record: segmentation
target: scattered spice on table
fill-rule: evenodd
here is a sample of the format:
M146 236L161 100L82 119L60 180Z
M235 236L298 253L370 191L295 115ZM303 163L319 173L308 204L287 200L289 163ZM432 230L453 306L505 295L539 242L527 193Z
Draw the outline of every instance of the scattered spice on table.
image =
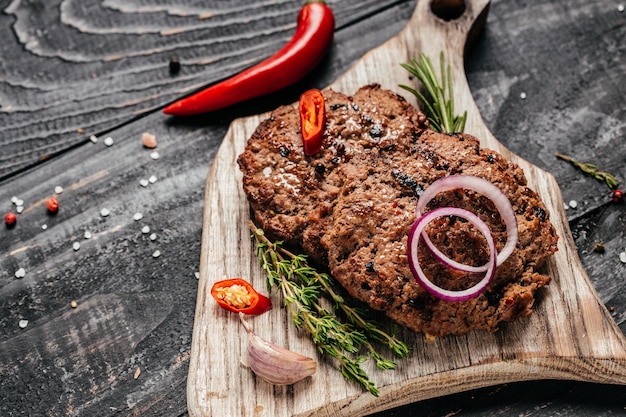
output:
M54 214L58 212L59 208L59 203L57 199L53 197L50 197L46 202L46 207L49 213Z
M158 258L161 254L162 253L158 250L155 250L152 255L153 258Z
M143 187L147 187L149 185L149 181L145 179L141 179L140 181L140 185Z
M21 267L17 270L16 270L15 274L14 274L16 278L20 279L25 277L26 273L25 269Z
M27 327L30 321L23 319L18 322L19 327L23 329Z
M75 242L74 241L73 246L74 251L78 251L79 250L81 246L79 242Z
M149 149L153 149L157 147L157 140L155 135L147 132L144 132L141 137L143 146Z
M100 215L103 217L108 217L110 215L110 211L106 208L102 208L100 211Z
M95 144L96 143L98 142L98 137L95 135L91 135L89 138L90 141Z
M153 175L149 177L148 181L151 185L152 184L156 183L158 179L157 178L155 175Z
M58 194L62 194L64 190L62 186L56 186L54 190L55 193Z
M143 226L143 229L142 227L141 231L143 234L147 234L150 233L150 227L146 225L147 226Z
M17 221L17 215L14 213L10 212L5 215L5 223L7 227L11 228L15 226Z
M143 214L139 212L138 212L134 214L133 219L136 221L138 221L142 219L143 218Z
M113 138L109 136L104 139L104 143L107 147L111 147L114 143L114 142Z
M134 378L135 380L138 379L141 373L141 369L138 367L137 367L134 374Z
M92 237L92 233L88 230L84 232L84 238L86 239L90 239Z
M152 152L150 154L151 159L156 160L158 160L160 156L158 152L156 151Z
M77 308L78 305L76 301L74 300L73 299L70 303L70 307L74 309Z

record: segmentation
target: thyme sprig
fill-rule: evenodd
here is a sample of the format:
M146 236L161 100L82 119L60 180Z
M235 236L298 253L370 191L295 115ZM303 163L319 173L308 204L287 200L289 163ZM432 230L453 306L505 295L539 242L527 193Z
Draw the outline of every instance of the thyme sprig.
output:
M572 157L559 153L555 154L555 156L560 159L566 161L570 163L579 169L583 172L598 180L605 182L607 186L611 189L615 189L619 184L617 178L611 174L603 171L599 169L597 165L590 163L582 163Z
M296 328L308 332L320 353L328 355L339 361L341 373L345 378L358 384L376 397L380 393L361 365L368 359L366 355L359 353L365 350L371 359L375 361L377 367L382 370L395 369L398 365L393 361L385 358L375 349L374 342L388 346L397 358L406 358L410 352L408 346L393 335L386 334L375 321L365 317L365 312L358 308L350 306L345 298L338 293L336 284L328 274L319 272L308 264L305 255L295 254L285 249L280 241L271 242L253 222L249 220L249 226L257 243L256 254L259 259L261 267L267 274L266 282L268 290L277 289L281 292L284 303ZM321 298L324 293L331 300L332 311L322 305Z
M440 73L438 78L434 67L430 58L423 53L419 53L419 59L412 58L410 63L402 63L401 66L418 78L423 85L430 99L426 97L417 89L407 85L401 84L400 87L414 94L425 107L430 123L432 129L444 133L456 133L464 131L467 118L467 110L461 115L455 115L453 87L450 65L445 65L444 55L441 51L440 58Z

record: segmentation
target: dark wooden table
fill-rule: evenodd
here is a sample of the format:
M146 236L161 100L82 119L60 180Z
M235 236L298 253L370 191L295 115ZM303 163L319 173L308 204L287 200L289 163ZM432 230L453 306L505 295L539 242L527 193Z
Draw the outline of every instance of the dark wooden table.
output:
M328 85L363 54L398 33L416 6L413 0L330 0L338 22L332 52L314 73L292 89L206 116L180 120L164 117L159 109L182 95L237 72L276 51L291 36L301 0L254 2L239 0L197 2L191 1L0 0L0 213L21 211L15 228L0 227L0 416L186 416L185 392L199 265L204 189L207 170L231 120L294 101L304 87ZM626 266L618 256L626 249L626 205L611 203L609 187L554 157L557 151L594 164L626 181L626 15L622 0L493 0L486 29L467 53L467 72L472 91L488 126L508 149L557 176L565 201L578 203L567 211L579 254L593 284L622 331L626 331ZM564 381L540 381L498 386L425 401L377 415L381 416L613 416L626 414L626 387ZM153 133L158 141L158 159L140 143L143 132ZM61 207L56 215L47 214L45 200L56 194ZM180 61L180 73L170 73L170 60ZM396 63L389 63L390 71L399 70Z

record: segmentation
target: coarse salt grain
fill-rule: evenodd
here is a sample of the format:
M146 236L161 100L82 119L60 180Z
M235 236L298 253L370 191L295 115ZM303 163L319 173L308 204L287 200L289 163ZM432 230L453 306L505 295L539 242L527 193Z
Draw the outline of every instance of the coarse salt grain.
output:
M619 255L619 258L622 263L626 263L626 250L625 252L621 252Z
M84 238L86 239L90 239L92 237L92 233L88 230L84 232Z
M42 230L47 230L48 227L47 224L44 224L41 226Z
M27 327L29 322L27 321L29 320L20 320L18 323L19 327L23 329Z
M574 208L576 208L578 204L576 200L572 200L568 202L569 206L569 207Z
M15 205L17 202L18 201L18 197L14 196L11 198L11 202Z
M90 141L95 144L96 143L98 142L98 137L95 135L91 135L89 138Z
M523 91L520 95L520 98L523 100L527 98L527 94L524 92Z
M20 214L23 212L24 208L24 207L20 205L21 206L17 206L16 209L17 213Z
M147 187L149 185L149 181L145 179L141 179L140 181L140 185L143 187Z
M62 194L64 190L62 186L56 186L54 190L55 193L58 194Z
M142 219L143 217L142 213L137 212L137 213L134 214L133 219L136 221L138 221Z
M155 175L151 175L153 176L150 176L148 180L150 184L153 184L157 182L157 177Z
M14 202L15 205L18 206L23 206L24 204L24 200L22 199L16 198Z
M153 241L157 239L157 235L154 233L153 233L148 237L151 238L149 239Z
M141 231L143 234L147 234L150 233L150 227L146 225L147 226L144 226L141 230Z
M152 255L153 258L158 258L161 254L162 253L158 250L155 250Z
M142 135L142 143L144 147L151 149L153 149L157 147L157 141L156 136L150 133L146 132L145 131Z
M74 242L72 246L73 246L74 251L78 251L79 250L81 246L79 242Z
M150 154L151 159L155 160L159 159L160 156L158 152L156 151L152 152Z
M199 279L200 278L200 274L199 272L195 272L194 274L196 279Z
M102 217L106 217L109 216L110 212L108 209L104 208L102 210L101 208L100 214Z
M113 138L109 136L104 139L104 144L108 147L112 146L114 143L114 142Z
M617 6L617 10L620 12L624 12L625 8L624 4L620 4Z
M19 269L15 271L15 277L18 278L24 278L26 273L25 269L23 268L19 268Z

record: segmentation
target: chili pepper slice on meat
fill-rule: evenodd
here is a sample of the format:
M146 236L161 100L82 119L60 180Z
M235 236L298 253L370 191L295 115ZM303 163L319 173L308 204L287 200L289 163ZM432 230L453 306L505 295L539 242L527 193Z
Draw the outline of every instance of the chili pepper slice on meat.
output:
M254 98L274 92L293 84L301 79L315 67L321 60L331 44L334 32L335 22L333 12L323 0L307 0L303 7L299 11L296 30L290 41L280 50L272 56L248 69L228 79L218 83L188 97L172 103L163 110L166 114L181 116L195 115L220 109Z
M325 109L325 101L321 91L317 89L311 89L302 94L299 101L299 111L304 151L305 155L312 155L320 151L323 141L323 135L324 131L326 114Z
M272 308L271 300L267 297L257 292L250 283L240 278L232 278L215 282L211 289L211 294L220 306L226 310L237 313L240 312L249 315L259 315L266 312Z

